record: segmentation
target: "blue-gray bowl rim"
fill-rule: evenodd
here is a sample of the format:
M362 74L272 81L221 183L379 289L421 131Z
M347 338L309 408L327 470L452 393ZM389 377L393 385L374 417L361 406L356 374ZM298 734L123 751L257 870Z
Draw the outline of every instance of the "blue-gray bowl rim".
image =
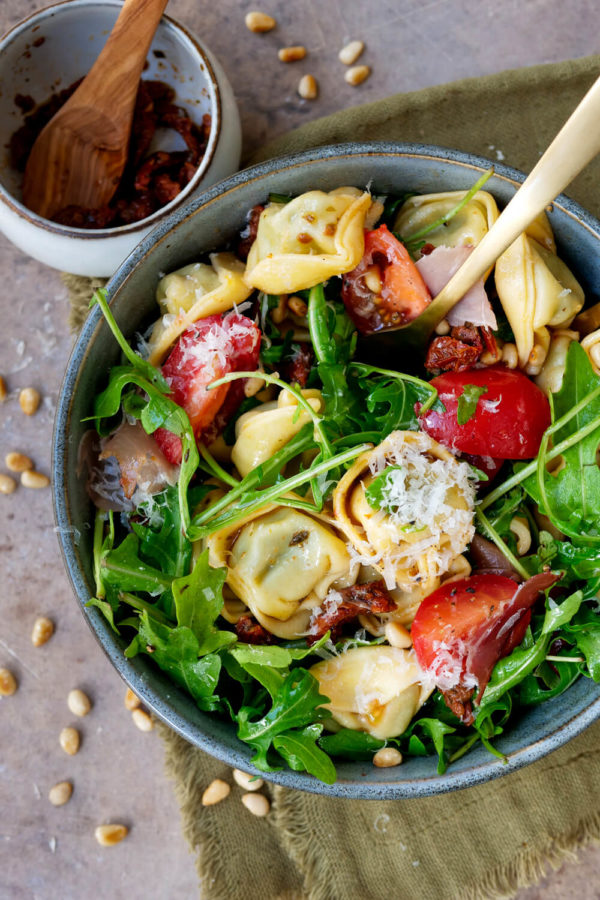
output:
M61 552L67 573L83 614L100 645L125 682L155 715L183 738L228 765L258 774L281 786L337 797L369 799L391 799L429 796L474 786L502 776L540 759L560 747L579 734L600 717L600 690L590 682L591 702L558 729L536 737L503 760L491 756L482 763L453 774L451 766L444 775L435 774L435 758L431 758L431 775L423 778L402 779L403 766L397 767L398 777L394 782L377 783L343 778L344 763L338 764L343 776L330 786L306 774L287 770L265 774L256 770L241 751L225 747L192 724L164 701L124 656L115 636L97 609L86 610L84 604L89 598L79 568L69 519L63 449L72 396L81 359L102 317L97 305L87 317L70 355L57 404L52 449L54 515ZM175 226L224 193L281 169L304 165L328 158L362 156L424 157L481 170L493 166L495 175L518 186L526 177L521 171L477 155L435 145L394 142L347 142L324 146L267 160L246 168L211 187L157 225L137 246L119 267L106 286L109 302L155 244L166 236ZM561 193L553 203L594 234L600 242L600 222L576 202Z

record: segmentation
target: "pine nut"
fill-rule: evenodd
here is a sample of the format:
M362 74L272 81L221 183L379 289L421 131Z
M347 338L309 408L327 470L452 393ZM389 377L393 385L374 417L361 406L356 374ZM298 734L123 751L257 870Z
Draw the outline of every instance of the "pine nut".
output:
M140 708L132 710L132 718L134 723L139 730L144 732L148 732L153 729L154 725L152 718L145 710Z
M26 470L21 473L21 484L25 487L31 489L42 489L48 487L50 484L50 479L45 475L34 470Z
M278 52L278 57L280 61L288 63L304 59L307 53L306 48L300 44L296 46L292 46L281 48Z
M18 685L16 680L11 671L5 668L0 668L0 696L11 696L16 692Z
M375 753L373 757L373 764L377 767L384 768L397 766L401 764L403 760L402 754L396 749L392 747L384 747Z
M276 25L276 20L269 15L259 11L250 11L245 17L245 23L247 28L254 33L263 33L271 31Z
M364 226L365 230L373 230L384 212L384 204L378 199L372 201L365 217Z
M78 751L80 747L80 735L77 729L70 727L66 727L61 730L59 737L59 743L64 752L70 755L75 755Z
M120 824L110 824L98 826L95 830L94 835L96 840L102 847L111 847L121 842L128 835L128 828Z
M310 100L316 99L318 95L318 85L315 79L312 75L308 74L301 77L298 87L298 93L303 99Z
M287 313L287 295L280 295L277 306L271 309L271 318L274 324L281 324Z
M203 806L211 806L223 801L230 793L232 787L227 783L220 779L215 779L204 791L201 801Z
M364 82L371 74L371 70L369 66L363 65L355 66L347 70L344 76L344 80L350 85L357 86Z
M38 617L35 621L32 631L31 639L34 646L39 647L45 644L50 639L54 632L54 624L48 617Z
M382 289L382 284L379 267L376 264L368 267L363 277L366 288L374 294L380 294Z
M443 336L448 335L451 329L447 319L443 318L437 325L434 330L435 330L436 335Z
M297 296L293 296L288 299L287 304L292 313L298 317L303 318L307 315L308 307L305 301L301 298Z
M68 707L72 714L80 717L84 717L90 712L92 704L88 696L84 692L79 689L74 689L69 692L67 700Z
M5 464L10 471L19 473L33 468L33 463L31 459L25 455L19 452L14 451L7 454L5 458Z
M50 789L48 796L50 803L55 806L61 806L67 803L72 795L73 787L72 782L64 781L57 784Z
M531 546L532 540L530 528L528 521L524 517L516 516L511 519L509 530L515 535L517 543L516 547L518 556L524 556L529 550Z
M254 815L258 817L263 817L267 816L270 810L270 803L267 797L261 794L253 793L245 793L241 799L245 807Z
M510 369L516 369L518 364L518 355L516 345L510 341L504 344L502 351L502 362Z
M525 370L527 374L533 377L539 375L547 355L547 349L539 344L535 344L530 353Z
M132 690L128 688L124 700L124 705L128 710L133 711L139 708L141 704L140 700L137 696Z
M17 484L15 480L10 476L0 473L0 493L5 494L12 494L16 490Z
M23 412L29 416L33 415L37 410L40 404L41 397L38 391L32 387L28 387L21 390L19 394L19 403Z
M401 623L392 621L387 623L385 626L385 636L389 644L394 647L402 649L408 649L412 644L412 639L409 631Z
M8 392L5 380L1 375L0 378L0 403L4 402L7 398Z
M344 65L351 66L360 56L364 50L365 45L363 41L358 40L356 41L352 41L347 44L339 51L338 58Z
M238 769L233 769L233 776L234 780L240 787L249 792L257 791L262 788L264 783L263 779L244 772Z
M264 379L257 377L253 377L246 380L244 386L244 393L245 397L250 397L254 396L262 390L263 390L266 385Z

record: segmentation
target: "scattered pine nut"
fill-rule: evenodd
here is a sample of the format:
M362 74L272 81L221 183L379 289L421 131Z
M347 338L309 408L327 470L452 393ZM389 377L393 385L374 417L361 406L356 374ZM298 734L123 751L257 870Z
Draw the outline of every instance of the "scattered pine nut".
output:
M279 60L285 63L288 63L301 60L305 58L307 54L306 48L300 44L296 46L292 46L281 48L278 52L278 56Z
M371 73L370 67L365 65L361 65L359 66L355 66L347 70L344 76L344 80L349 84L353 86L357 86L364 82L368 78Z
M339 51L338 58L344 65L351 66L358 59L364 50L365 45L363 41L355 40L357 41L352 41L347 44Z
M449 334L451 329L450 325L447 319L443 318L436 326L434 330L437 335L444 336Z
M33 463L31 459L25 455L19 452L14 451L7 454L5 458L5 464L10 471L19 473L33 468Z
M7 398L8 392L5 380L1 375L0 378L0 403L4 402Z
M518 352L515 344L511 342L508 342L503 345L502 352L502 362L510 369L516 369L518 364Z
M286 315L287 309L287 295L280 295L277 306L271 309L271 318L274 324L281 324Z
M257 377L252 377L245 380L244 389L244 393L245 397L252 397L254 396L265 388L266 384L264 379Z
M403 760L402 754L395 748L391 747L384 747L375 753L373 757L373 764L377 767L383 768L399 766Z
M139 730L144 732L148 732L153 729L154 725L152 718L146 711L140 708L132 710L132 718L134 723Z
M370 291L374 294L380 294L382 290L383 285L382 283L380 270L378 265L375 264L368 267L363 277L364 282L369 291Z
M298 86L298 93L303 99L312 100L317 98L318 94L318 85L315 79L312 75L308 74L302 77Z
M84 692L79 689L74 689L69 692L67 700L68 707L72 714L80 717L84 717L90 712L92 704L88 696Z
M95 829L94 834L96 840L102 847L110 847L115 845L122 841L128 834L128 828L120 824L109 824L99 826Z
M23 412L29 416L33 415L37 410L40 404L41 397L38 391L32 387L28 387L21 390L19 394L19 403Z
M11 696L16 692L18 685L14 675L13 675L11 671L5 668L0 668L0 696Z
M31 639L34 646L39 647L45 644L50 639L54 632L54 624L48 617L38 617L35 621L32 631Z
M235 782L243 789L250 792L258 791L262 787L264 783L263 779L244 772L238 769L233 769L233 777Z
M26 470L21 473L21 484L25 487L31 489L42 489L48 487L50 484L50 479L45 475L34 470Z
M402 649L408 649L412 644L412 639L409 631L401 623L392 621L387 623L385 626L385 636L389 644L394 647Z
M241 799L245 807L254 815L259 817L263 817L267 816L270 810L270 803L267 797L263 794L251 793L245 793Z
M127 709L131 711L138 709L141 705L141 701L133 691L128 687L124 700L124 704Z
M73 784L67 781L64 781L57 784L50 789L48 796L50 803L55 806L62 806L68 802L73 792Z
M250 11L245 17L245 23L247 28L254 33L263 33L271 31L276 25L276 20L269 15L259 11Z
M215 779L204 791L201 802L203 806L211 806L223 801L230 793L232 787L227 783L220 779Z
M308 307L305 301L301 298L297 296L293 296L288 299L288 307L293 314L301 318L303 318L307 315Z
M0 493L5 494L10 494L14 492L17 486L16 481L12 477L2 473L0 473Z
M80 747L80 735L77 729L70 727L66 727L61 730L59 737L59 743L64 752L70 755L75 755L78 751Z

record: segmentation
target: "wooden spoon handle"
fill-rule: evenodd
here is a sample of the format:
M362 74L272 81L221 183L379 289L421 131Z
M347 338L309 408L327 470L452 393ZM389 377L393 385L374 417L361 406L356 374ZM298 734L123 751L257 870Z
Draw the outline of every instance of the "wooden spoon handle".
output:
M136 97L140 78L153 37L168 0L125 0L114 27L97 59L77 93L77 99L81 105L89 103L114 118L115 106L120 110L132 107Z
M495 263L498 258L529 225L570 183L600 150L600 78L598 78L562 128L520 188L515 194L492 227L455 274L432 302L436 307L436 317L439 322L486 271Z

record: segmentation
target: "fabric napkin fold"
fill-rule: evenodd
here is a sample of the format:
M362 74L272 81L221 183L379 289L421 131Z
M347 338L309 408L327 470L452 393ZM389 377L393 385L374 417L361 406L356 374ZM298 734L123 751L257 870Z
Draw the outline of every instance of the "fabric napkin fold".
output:
M242 791L235 784L227 800L213 807L201 806L202 791L216 777L232 782L229 769L162 726L168 775L173 778L182 813L184 834L196 852L202 900L500 900L542 877L547 868L575 858L578 847L600 839L600 727L599 723L548 757L496 781L444 796L397 801L356 801L328 798L265 785L273 805L266 819L254 818L240 803ZM529 171L600 71L600 56L455 82L353 108L308 124L264 147L250 162L326 144L355 140L390 140L436 144L476 153ZM571 186L567 194L600 217L600 160L595 160ZM91 294L90 281L67 276L75 322Z

